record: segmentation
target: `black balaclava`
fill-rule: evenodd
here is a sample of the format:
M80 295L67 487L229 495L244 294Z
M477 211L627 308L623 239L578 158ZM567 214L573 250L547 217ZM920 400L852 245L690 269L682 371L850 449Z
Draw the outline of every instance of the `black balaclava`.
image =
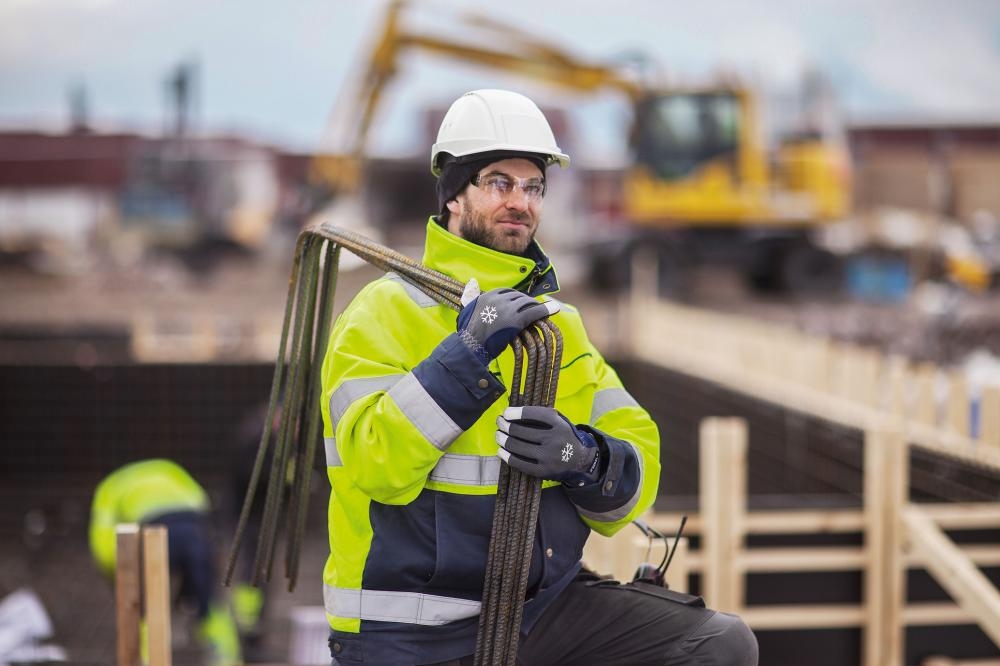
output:
M457 197L469 184L471 180L477 173L490 164L506 159L519 158L529 160L537 166L544 177L546 169L545 157L541 154L513 151L494 151L485 153L479 153L462 158L456 158L446 155L436 186L439 208L439 223L446 227L450 213L446 206L447 202Z

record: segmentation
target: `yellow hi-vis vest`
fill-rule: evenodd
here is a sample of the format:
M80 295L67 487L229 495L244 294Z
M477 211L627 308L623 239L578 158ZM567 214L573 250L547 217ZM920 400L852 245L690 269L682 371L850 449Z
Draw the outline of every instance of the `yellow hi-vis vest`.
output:
M448 637L467 644L472 652L500 465L495 438L496 420L507 405L514 358L509 348L486 369L456 336L456 314L392 273L365 286L335 322L322 371L322 409L328 478L331 486L329 509L330 554L324 570L324 600L339 659L352 664L362 653L370 663L433 662L437 653L405 644L429 627L450 627ZM610 536L652 505L659 478L659 434L648 413L639 406L588 339L578 310L564 303L552 320L562 332L564 346L555 407L573 423L597 430L610 456L607 472L596 484L574 489L555 481L544 481L524 620L527 627L577 573L584 543L591 530ZM536 243L532 259L476 246L442 228L430 219L423 263L464 283L475 277L483 292L498 287L517 287L545 301L558 287L553 269ZM382 651L388 644L410 652Z

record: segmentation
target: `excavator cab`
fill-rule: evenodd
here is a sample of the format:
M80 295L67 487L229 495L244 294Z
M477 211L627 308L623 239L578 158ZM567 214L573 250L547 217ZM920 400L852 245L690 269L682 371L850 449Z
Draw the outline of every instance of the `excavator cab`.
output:
M738 98L730 92L709 92L665 94L646 97L637 104L634 129L631 138L636 164L645 166L659 178L667 181L678 180L689 176L705 163L715 160L726 161L735 174L741 120Z

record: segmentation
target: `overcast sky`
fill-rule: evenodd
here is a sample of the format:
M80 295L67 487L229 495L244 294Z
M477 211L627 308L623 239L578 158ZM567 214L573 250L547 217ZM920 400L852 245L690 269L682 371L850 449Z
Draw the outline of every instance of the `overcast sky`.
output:
M69 116L68 91L74 85L86 88L91 118L101 127L154 131L163 126L166 113L164 83L172 66L185 59L197 58L201 73L199 113L202 128L238 132L294 149L310 150L321 144L338 97L346 94L350 74L367 57L366 45L379 26L385 2L354 0L223 1L183 0L1 0L0 5L0 126L63 128ZM585 58L604 59L627 52L644 52L675 75L695 80L726 68L775 89L791 84L806 67L819 67L831 80L848 117L1000 121L1000 0L701 0L683 3L664 0L510 0L488 3L477 0L452 0L414 11L408 20L419 30L455 31L454 10L478 11L541 36ZM572 97L511 77L425 55L410 57L385 98L371 144L377 152L409 152L427 149L420 109L446 106L457 93L477 87L510 86L537 97L542 105L582 109L577 142L594 150L616 142L625 111L619 99Z

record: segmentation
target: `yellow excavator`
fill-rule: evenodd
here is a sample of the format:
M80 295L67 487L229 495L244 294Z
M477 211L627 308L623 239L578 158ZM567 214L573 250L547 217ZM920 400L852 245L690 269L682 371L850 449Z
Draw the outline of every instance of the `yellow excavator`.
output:
M405 26L405 13L414 5L404 0L391 2L355 98L348 101L350 120L337 128L346 139L334 154L317 155L310 166L312 183L329 193L357 190L360 181L366 141L386 85L398 74L403 56L413 49L491 68L580 93L616 91L624 95L635 113L629 137L631 162L622 175L620 206L630 233L616 244L595 248L594 273L615 282L611 268L621 269L623 255L639 245L660 248L661 283L668 289L680 273L677 269L693 261L735 260L757 286L828 287L836 264L808 240L813 229L843 217L850 207L849 161L841 143L817 132L803 133L772 148L764 145L756 95L750 89L731 82L705 87L658 86L644 82L633 69L617 64L589 63L537 37L484 16L469 14L455 16L461 28L442 37Z

